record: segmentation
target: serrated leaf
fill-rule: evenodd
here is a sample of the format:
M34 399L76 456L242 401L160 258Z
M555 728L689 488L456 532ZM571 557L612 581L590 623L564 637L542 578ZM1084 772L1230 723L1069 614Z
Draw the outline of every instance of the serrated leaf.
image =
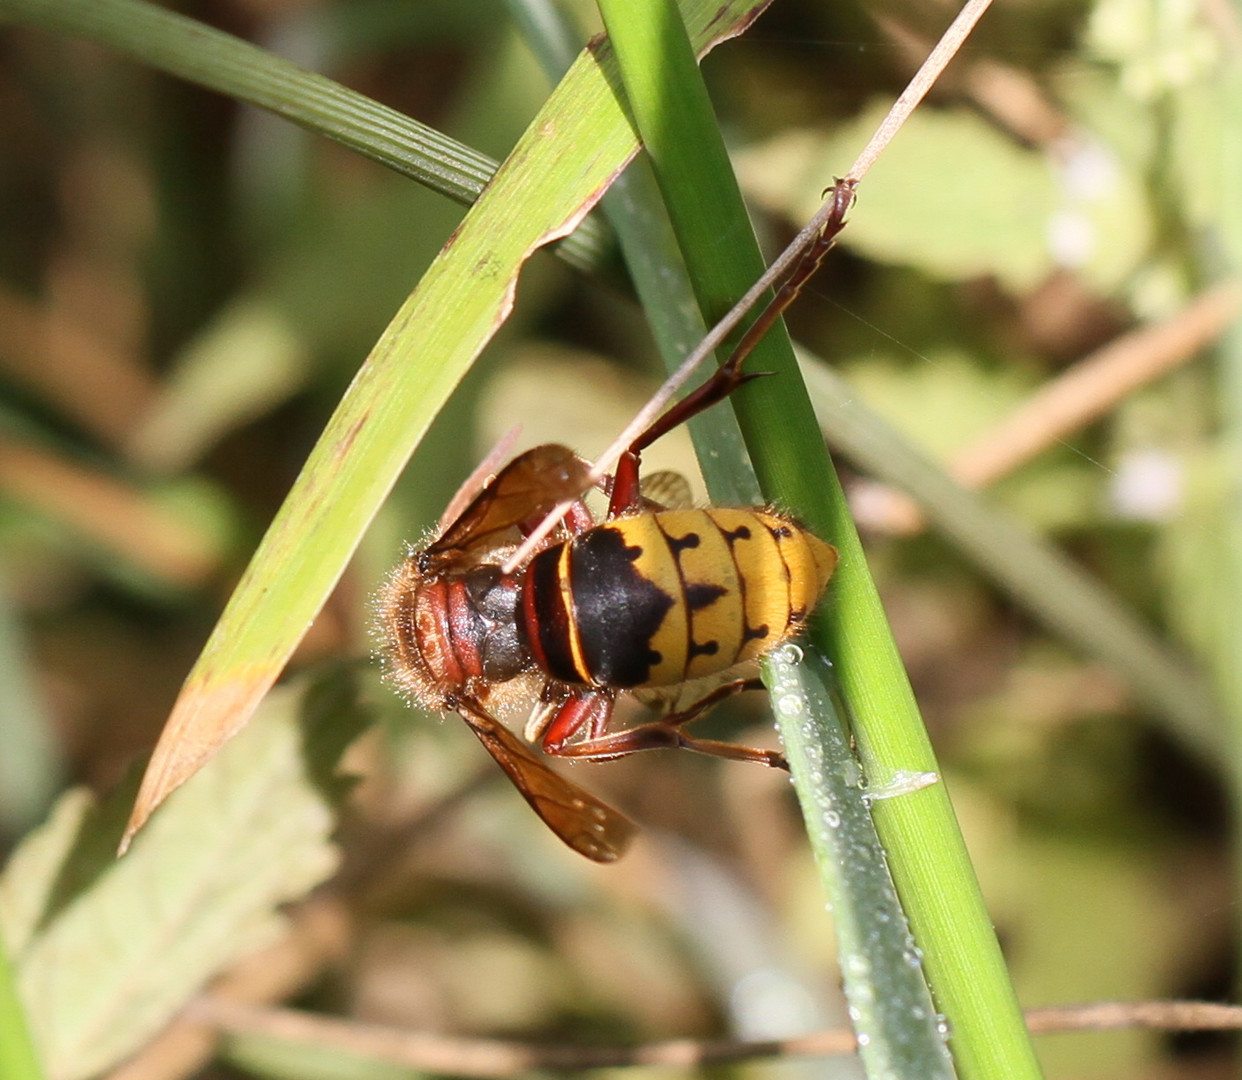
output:
M951 281L991 274L1016 290L1033 286L1054 267L1047 243L1049 220L1058 203L1053 172L1040 154L1019 147L976 115L965 110L936 112L916 111L867 176L858 198L866 213L855 213L841 243L877 260L915 267L938 279ZM846 169L888 109L886 101L871 108L829 136L807 130L784 135L744 155L738 166L746 186L765 204L803 222L819 207L818 193Z
M59 882L88 882L80 891L42 888L46 905L40 928L16 957L21 995L50 1078L76 1080L97 1074L140 1047L212 976L279 930L278 906L300 896L331 874L338 858L329 838L342 782L331 775L343 747L361 728L359 712L339 689L323 694L285 687L268 696L260 718L174 796L124 859L100 864L100 853L115 850L132 789L118 792L98 808L67 846L64 826L32 838L15 856L1 884L4 896L25 895L18 877L41 865L37 877L46 884L48 855L55 849L74 852L55 872ZM32 891L20 908L31 922Z
M1126 132L1125 145L1116 145L1117 125L1078 130L1058 146L1056 155L1025 148L969 110L916 111L870 172L859 192L866 214L856 214L841 242L876 260L913 267L938 280L957 281L991 274L1014 292L1027 291L1056 269L1071 270L1105 294L1122 286L1147 253L1153 230L1142 174L1128 145L1135 136ZM849 164L887 106L875 106L848 125L828 133L806 130L785 134L741 155L738 168L761 203L800 222L816 210L815 195Z

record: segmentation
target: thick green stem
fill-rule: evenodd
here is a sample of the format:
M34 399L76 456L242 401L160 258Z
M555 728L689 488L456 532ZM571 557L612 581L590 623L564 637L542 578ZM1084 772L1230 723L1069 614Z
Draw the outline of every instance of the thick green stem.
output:
M823 444L783 326L777 326L757 348L748 366L778 375L752 383L734 395L740 423L765 495L797 513L810 527L837 545L842 557L837 577L814 627L816 643L832 658L871 789L905 793L874 802L874 817L941 1011L949 1018L954 1058L962 1077L1038 1077L1040 1072L943 783L906 792L902 780L939 772L841 490ZM601 7L621 67L628 104L647 147L705 318L715 321L763 270L763 264L704 89L673 4L651 0L602 0ZM804 803L815 795L800 787Z

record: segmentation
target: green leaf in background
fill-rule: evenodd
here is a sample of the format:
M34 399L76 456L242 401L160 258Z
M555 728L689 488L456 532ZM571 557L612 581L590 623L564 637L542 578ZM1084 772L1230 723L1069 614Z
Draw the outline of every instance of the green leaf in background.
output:
M974 113L963 110L938 113L926 108L915 113L876 164L859 190L859 203L841 243L867 256L891 263L912 265L939 279L954 280L993 273L1013 289L1033 286L1052 267L1045 241L1046 223L1057 198L1053 179L1041 154L1019 148ZM882 101L828 135L812 131L790 132L744 154L738 166L743 179L764 205L802 222L819 206L816 197L825 180L847 163L879 124L891 103ZM959 214L962 206L972 207L968 218Z
M1060 171L1050 167L1048 154L1022 147L971 110L936 110L926 107L915 113L878 161L860 189L860 207L841 243L871 259L917 268L936 280L958 281L992 275L1013 292L1029 291L1056 269L1060 258L1100 290L1116 287L1134 269L1151 241L1140 178L1099 144L1068 140ZM788 132L739 155L739 172L759 202L795 221L805 221L819 205L815 198L824 181L873 131L889 105L884 101L829 133L807 130Z
M334 1047L250 1033L232 1033L225 1036L221 1055L230 1065L267 1080L424 1080L427 1075L424 1071L379 1060L350 1054Z
M1131 99L1152 100L1172 90L1177 90L1212 70L1219 60L1222 44L1219 36L1193 5L1161 3L1150 0L1101 0L1092 6L1086 28L1085 42L1098 56L1120 66L1120 87Z
M182 471L218 442L222 434L266 413L303 385L310 362L306 344L277 308L249 298L224 307L204 330L181 352L169 378L161 385L159 398L132 437L127 448L131 460L147 471L166 474Z
M279 905L301 896L332 873L338 860L330 838L345 782L331 778L341 752L364 725L349 680L341 677L316 687L286 687L268 697L261 718L180 791L122 861L113 856L133 788L126 786L92 810L79 792L66 795L46 826L32 834L14 855L0 883L0 925L12 946L21 995L51 1080L82 1080L103 1071L147 1041L206 980L280 931Z
M16 989L15 974L3 933L0 933L0 1075L7 1080L44 1080L44 1075L27 1021L25 1010Z
M9 948L15 955L24 950L50 908L62 870L95 805L91 794L84 789L72 789L58 799L46 821L27 835L6 862L0 881L0 925Z

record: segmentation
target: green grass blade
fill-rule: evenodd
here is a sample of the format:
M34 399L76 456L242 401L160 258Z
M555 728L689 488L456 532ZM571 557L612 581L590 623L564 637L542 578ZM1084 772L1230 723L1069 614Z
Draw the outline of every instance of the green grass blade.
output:
M0 0L0 17L91 40L175 76L270 111L310 131L325 136L466 206L474 202L496 171L498 162L376 101L236 37L143 0ZM604 258L608 241L596 222L587 222L559 247L568 261L582 269L594 269Z
M154 755L135 809L131 834L170 790L178 786L247 721L338 579L357 542L433 418L479 352L508 315L520 269L533 250L572 230L636 150L636 136L612 89L617 77L607 47L584 53L557 88L488 187L379 340L338 407L264 539L183 688ZM695 0L686 12L702 44L749 20L754 6L736 2L725 18L709 1Z
M765 675L795 781L815 798L801 800L804 817L829 898L838 944L843 985L860 1052L870 1077L953 1078L954 1071L922 970L919 953L911 937L871 815L861 772L845 735L845 726L828 689L834 680L824 658L787 645L767 660Z
M575 33L570 21L553 0L506 0L505 6L527 45L534 54L544 72L552 83L559 81L574 60L581 36Z
M740 391L734 404L765 494L798 513L808 525L837 544L843 557L829 599L815 627L817 640L836 663L869 780L880 789L904 775L938 770L841 491L831 467L784 330L778 327L757 349L749 368L780 373ZM1036 1077L1040 1073L950 803L941 783L875 804L874 815L941 1008L949 1016L955 1062L964 1077ZM705 316L715 320L760 273L763 266L696 70L665 5L613 0L600 4L622 58L630 104L651 156ZM794 776L805 806L818 798L806 774Z

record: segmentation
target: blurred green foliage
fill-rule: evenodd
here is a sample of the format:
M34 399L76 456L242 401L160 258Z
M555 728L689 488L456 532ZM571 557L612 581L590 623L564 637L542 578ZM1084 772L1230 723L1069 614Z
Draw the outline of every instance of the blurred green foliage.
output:
M324 140L71 39L6 25L0 34L0 408L0 843L12 849L70 782L108 790L148 748L235 579L361 359L463 214L460 207ZM1236 12L1145 0L999 6L865 183L844 240L790 317L794 334L849 377L858 394L936 458L946 461L1068 365L1140 321L1172 317L1199 286L1233 268L1242 240L1230 227ZM303 1000L365 1018L458 1033L581 1041L794 1031L841 1022L818 893L785 785L758 771L671 755L575 771L645 823L654 838L624 870L597 870L558 850L507 788L456 797L484 762L463 730L410 712L368 676L383 721L351 760L365 775L348 830L350 947L299 987ZM1227 833L1233 776L1228 760L1204 761L1131 701L1117 675L1037 627L942 538L888 533L873 525L870 553L1025 1003L1228 995L1234 976L1236 890ZM1239 592L1230 498L1239 484L1227 350L1143 388L997 485L996 500L1099 576L1168 642L1216 675L1227 711ZM368 655L368 597L405 542L418 539L499 432L522 422L524 445L565 438L589 455L603 446L656 382L654 350L630 300L541 253L524 272L515 313L432 429L297 662ZM901 0L870 8L782 1L704 65L761 231L776 246L843 171L947 14ZM202 0L181 10L317 69L493 156L504 156L549 89L501 4ZM1049 1077L1184 1076L1231 1061L1231 1043L1131 1032L1058 1036L1039 1043ZM313 1075L250 1040L210 1075ZM756 705L712 722L731 734L768 723ZM653 451L650 466L692 469L683 442Z

